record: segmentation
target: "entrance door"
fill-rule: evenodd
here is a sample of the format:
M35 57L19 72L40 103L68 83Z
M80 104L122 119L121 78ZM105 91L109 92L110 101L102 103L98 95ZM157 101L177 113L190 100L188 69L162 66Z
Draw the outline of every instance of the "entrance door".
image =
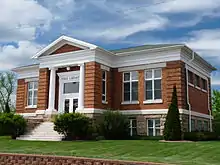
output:
M74 98L66 98L62 101L64 101L63 104L64 105L63 110L64 113L74 113L75 111L78 107L78 98L74 97L76 98L72 97Z
M58 73L59 79L59 99L58 112L61 113L74 113L78 107L79 89L79 71L70 71L72 72L68 72Z

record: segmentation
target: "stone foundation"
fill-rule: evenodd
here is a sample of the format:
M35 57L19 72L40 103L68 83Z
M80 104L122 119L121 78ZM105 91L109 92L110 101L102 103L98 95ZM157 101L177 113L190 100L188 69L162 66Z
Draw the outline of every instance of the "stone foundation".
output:
M143 115L133 116L131 117L136 117L137 123L137 133L138 135L142 135L146 136L147 134L147 128L148 130L147 123L147 119L160 119L160 134L163 135L164 126L166 119L166 114L161 114L159 115ZM181 125L182 127L182 132L188 132L189 130L189 115L184 114L180 114ZM198 120L202 121L202 123L203 125L205 120L206 121L208 122L208 130L210 130L210 123L209 119L205 118L198 117L194 116L192 116L192 120L195 119L196 123L195 122L196 128L198 128L197 123Z

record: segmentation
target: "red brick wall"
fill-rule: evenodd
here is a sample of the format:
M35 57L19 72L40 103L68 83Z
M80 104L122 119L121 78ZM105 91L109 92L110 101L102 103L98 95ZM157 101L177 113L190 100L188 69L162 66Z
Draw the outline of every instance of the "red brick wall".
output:
M19 79L17 82L17 87L16 102L16 112L19 113L23 113L25 108L24 98L25 96L24 97L25 87L25 79Z
M111 108L112 101L111 96L111 92L112 92L111 88L112 84L112 75L111 71L106 71L107 73L107 90L106 95L107 93L107 99L106 97L107 104L103 104L102 101L102 74L101 65L98 63L94 62L90 62L85 64L85 98L84 103L85 108L90 108L107 109Z
M50 55L63 53L75 51L82 50L81 48L67 44L64 45L56 50L52 53L50 53L52 54Z
M210 95L209 100L208 97L208 92L211 93L211 85L210 83L210 79L208 79L208 85L207 90L208 88L207 92L202 91L202 89L199 89L194 86L189 85L189 101L191 105L191 110L194 111L205 114L209 114L208 107L208 103L210 106L210 111L211 109L211 94ZM202 86L201 81L200 82L200 86Z
M39 75L38 92L38 96L37 109L40 110L46 110L48 108L48 104L49 90L49 83L50 73L49 69L45 68L41 68L39 71Z
M159 163L142 162L128 161L110 160L102 159L82 158L78 157L56 156L52 156L44 155L46 156L41 155L21 154L8 154L0 153L0 165L125 165L129 164L142 165L163 165Z
M176 85L178 93L178 100L179 108L185 108L186 106L186 90L185 86L186 82L185 77L185 70L184 63L180 61L176 61L172 62L168 62L166 67L162 69L162 97L163 103L153 104L143 104L144 98L144 70L139 70L139 83L138 88L139 96L138 94L139 103L141 104L129 105L121 105L122 99L122 72L118 72L117 69L113 69L113 82L114 86L112 90L112 97L113 101L112 108L118 110L116 109L126 110L147 109L167 109L171 101L173 86Z
M24 79L20 79L16 82L18 82L17 87L16 105L16 112L19 113L32 113L36 111L36 108L26 108L27 106L27 102L28 92L27 94L28 87L28 83L24 81L26 80Z

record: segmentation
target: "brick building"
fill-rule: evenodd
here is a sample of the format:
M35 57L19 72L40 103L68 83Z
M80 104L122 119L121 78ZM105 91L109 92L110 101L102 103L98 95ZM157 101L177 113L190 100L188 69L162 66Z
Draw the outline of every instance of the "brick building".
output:
M13 69L18 75L18 82L16 104L16 112L26 116L48 115L67 112L78 112L86 114L92 117L100 115L107 109L119 110L124 114L129 116L131 125L130 128L131 134L140 134L152 136L156 136L162 134L166 114L171 100L173 87L175 84L177 88L178 102L182 123L184 131L203 130L210 130L212 117L211 114L211 97L210 74L215 68L208 63L188 47L181 44L147 45L111 51L105 50L95 45L64 36L62 36L56 40L32 57L37 60L38 64L20 67Z

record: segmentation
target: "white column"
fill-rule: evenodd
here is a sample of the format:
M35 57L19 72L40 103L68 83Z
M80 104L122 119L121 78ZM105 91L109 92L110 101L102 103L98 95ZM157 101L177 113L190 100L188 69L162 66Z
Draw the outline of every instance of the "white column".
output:
M47 108L46 113L51 114L52 114L55 109L55 92L56 76L56 68L50 68L50 77L49 90L49 94L48 109Z
M78 106L77 110L79 111L84 109L84 82L85 80L84 81L85 77L84 73L85 75L84 63L82 64L80 64L80 71L79 86L79 95Z

